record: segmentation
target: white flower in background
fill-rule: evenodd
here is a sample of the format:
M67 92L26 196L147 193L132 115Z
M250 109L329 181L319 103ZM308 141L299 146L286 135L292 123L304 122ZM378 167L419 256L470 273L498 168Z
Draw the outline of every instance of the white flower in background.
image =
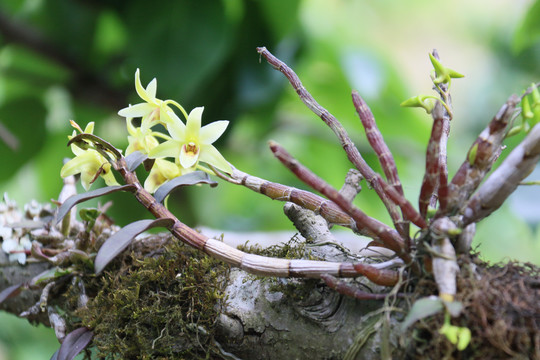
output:
M9 261L12 262L18 261L23 266L26 262L26 252L30 250L32 246L31 242L27 234L24 237L18 240L11 238L6 239L2 243L2 250L9 255Z

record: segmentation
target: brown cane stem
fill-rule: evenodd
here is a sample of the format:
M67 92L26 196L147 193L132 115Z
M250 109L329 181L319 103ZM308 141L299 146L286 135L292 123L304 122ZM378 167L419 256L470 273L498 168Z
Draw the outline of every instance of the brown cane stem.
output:
M305 88L296 73L283 62L270 53L265 47L258 47L257 50L267 61L272 66L284 74L300 98L308 108L323 120L334 132L352 164L358 169L376 192L383 202L393 221L398 227L401 222L401 217L395 203L390 200L384 190L380 182L381 178L377 178L376 174L365 161L340 122L327 110L321 106Z
M411 258L404 248L403 240L395 230L382 223L375 219L368 216L359 209L346 200L338 191L301 164L277 143L270 141L270 147L275 156L301 180L314 189L320 192L330 200L337 204L340 208L348 214L359 224L375 234L385 246L394 251L407 264L411 263Z

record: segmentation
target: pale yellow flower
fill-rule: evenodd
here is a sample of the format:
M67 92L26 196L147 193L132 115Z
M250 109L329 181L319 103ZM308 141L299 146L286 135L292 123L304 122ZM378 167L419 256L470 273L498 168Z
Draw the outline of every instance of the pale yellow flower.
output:
M164 183L177 177L193 171L195 169L184 169L180 166L174 163L164 159L156 159L154 164L146 180L145 179L144 187L148 192L153 193Z
M62 178L81 173L81 181L85 190L88 190L99 174L105 181L109 185L119 185L111 171L111 164L100 154L95 150L92 149L84 150L72 143L71 148L76 157L68 161L62 168L60 174ZM72 125L78 129L81 132L92 134L94 127L94 123L92 122L87 125L83 132L76 123L72 122ZM76 135L76 131L74 131L72 135L67 137L70 139Z
M144 154L148 154L150 150L159 145L159 143L154 134L148 126L148 122L143 122L140 127L133 126L131 118L127 118L126 121L127 129L129 134L128 137L128 142L129 144L126 150L126 155L128 155L135 151L139 151Z
M143 120L148 122L150 126L156 123L161 123L166 126L170 121L168 114L173 111L169 106L169 104L173 104L181 110L186 117L185 109L173 100L163 100L156 98L157 86L157 81L155 78L144 88L141 83L139 69L137 69L135 75L135 85L136 91L139 96L144 102L129 106L123 109L118 112L119 115L128 118L134 118L141 117Z
M169 114L171 121L167 129L172 138L159 145L150 151L149 157L153 158L172 157L185 169L196 167L200 161L208 164L228 173L232 172L230 165L212 144L223 134L229 122L225 120L216 121L201 128L201 118L204 107L197 107L190 112L185 125L172 111Z

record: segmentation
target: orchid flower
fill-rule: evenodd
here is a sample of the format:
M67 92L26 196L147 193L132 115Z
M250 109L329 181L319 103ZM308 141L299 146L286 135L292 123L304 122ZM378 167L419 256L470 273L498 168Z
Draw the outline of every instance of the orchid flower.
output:
M84 150L72 143L71 149L75 156L62 167L60 174L62 178L80 173L82 184L85 190L88 190L99 174L105 181L109 185L118 185L118 184L111 171L111 164L100 154L96 150L90 149ZM79 130L82 133L86 133L93 134L94 124L93 121L87 125L83 132L77 123L72 122L72 126ZM76 131L74 130L72 135L67 137L70 139L76 135Z
M144 102L136 104L120 110L118 113L121 116L128 118L142 117L143 121L148 121L150 126L156 123L160 123L166 126L171 120L168 115L172 110L168 105L173 103L187 118L187 114L183 107L173 100L163 100L156 98L157 86L157 81L155 78L144 88L141 83L139 69L137 69L135 73L135 85L136 91L139 96Z
M153 193L164 183L179 176L183 175L195 170L193 169L185 169L180 166L179 165L164 159L156 159L154 164L146 180L145 179L144 187L148 192Z
M216 121L205 126L201 127L201 118L204 107L197 107L190 112L185 125L172 111L168 114L172 120L167 129L172 138L162 143L150 151L149 156L151 158L173 157L184 169L188 169L197 167L199 161L206 163L228 173L232 172L230 165L212 144L223 134L229 122L225 120Z
M142 123L141 127L137 127L133 126L131 118L126 118L126 122L128 133L128 142L129 144L126 150L126 155L128 155L135 151L139 151L144 154L148 154L150 150L159 145L159 143L155 136L159 136L163 137L164 135L160 133L156 133L152 132L149 126L150 125L148 121Z

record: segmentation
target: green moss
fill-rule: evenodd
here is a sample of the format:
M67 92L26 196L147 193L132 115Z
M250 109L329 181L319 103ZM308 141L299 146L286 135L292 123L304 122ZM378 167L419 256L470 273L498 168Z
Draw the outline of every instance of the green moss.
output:
M238 246L238 249L245 252L259 255L278 258L293 259L321 260L321 259L313 255L310 249L308 248L309 242L302 239L295 235L287 242L275 245L263 249L260 245L249 245L249 241L242 245Z
M154 359L165 358L187 358L191 359L216 357L219 353L213 344L214 325L223 296L228 266L174 241L168 247L156 254L142 258L132 254L126 257L122 262L118 261L116 267L87 283L87 290L90 296L87 308L78 310L75 315L81 318L82 325L92 328L95 334L94 343L101 357Z
M264 248L258 245L249 245L247 241L244 245L238 246L238 249L248 253L277 258L296 259L323 260L314 256L308 246L309 242L302 239L295 235L287 242ZM271 292L281 292L288 298L294 301L302 301L312 293L314 288L321 285L320 279L280 279L273 277L263 277L253 275L254 278L261 280L270 284L268 290Z

